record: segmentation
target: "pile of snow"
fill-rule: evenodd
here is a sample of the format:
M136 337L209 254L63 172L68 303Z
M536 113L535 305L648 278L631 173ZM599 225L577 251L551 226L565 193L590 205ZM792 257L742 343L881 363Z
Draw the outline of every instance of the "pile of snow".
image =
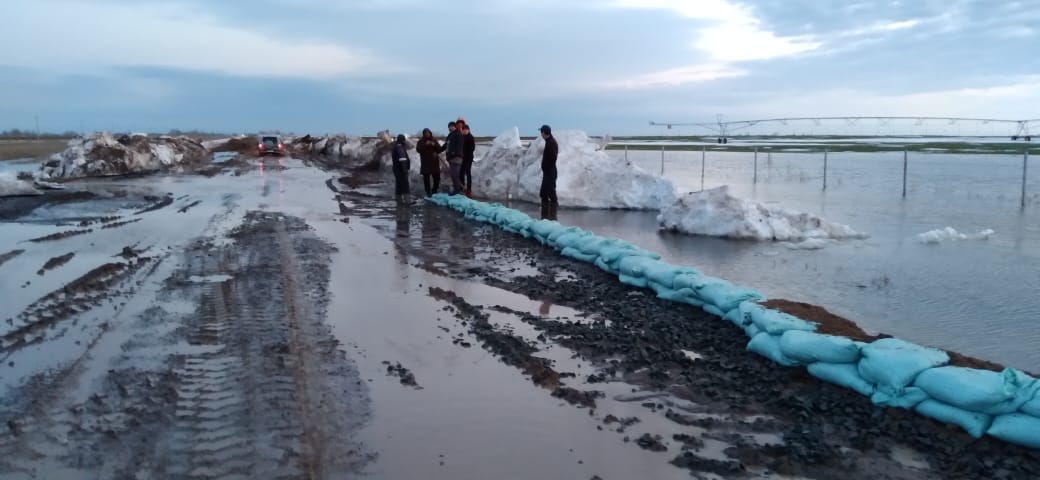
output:
M200 142L187 137L172 137L168 136L150 137L143 135L125 135L115 139L108 131L70 140L66 150L53 156L41 166L38 178L43 179L69 178L116 175L172 170L205 164L209 158L207 150Z
M731 196L726 185L716 188L687 194L661 211L658 220L661 228L682 233L730 238L774 241L802 242L806 240L866 238L866 234L855 231L847 225L829 222L813 215L768 206ZM819 248L822 242L813 241L803 246L810 248Z
M641 209L657 210L676 200L675 186L664 178L647 172L620 157L611 157L602 150L602 145L591 140L583 131L562 131L554 134L559 145L557 191L560 205L567 207ZM542 176L540 167L544 140L539 137L527 147L522 146L518 129L514 127L495 139L491 147L473 167L475 195L498 200L513 199L538 203Z
M918 235L917 240L922 243L929 244L938 244L946 241L969 240L988 240L995 232L991 229L985 229L973 234L963 234L948 226L944 228L932 230Z
M14 196L41 195L42 193L34 187L32 183L19 179L8 173L0 173L0 197Z
M383 164L389 165L390 146L392 142L389 131L381 131L374 137L367 137L340 135L324 136L283 137L283 142L293 156L304 158L320 158L330 163L343 167L361 167L376 168Z

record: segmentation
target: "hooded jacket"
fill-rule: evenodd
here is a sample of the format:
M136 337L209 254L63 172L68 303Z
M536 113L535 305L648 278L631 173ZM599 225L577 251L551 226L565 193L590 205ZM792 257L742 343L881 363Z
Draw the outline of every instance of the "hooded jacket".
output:
M420 157L420 173L424 175L436 174L440 174L440 160L438 155L441 150L439 143L433 136L429 129L424 129L422 136L419 140L416 149Z

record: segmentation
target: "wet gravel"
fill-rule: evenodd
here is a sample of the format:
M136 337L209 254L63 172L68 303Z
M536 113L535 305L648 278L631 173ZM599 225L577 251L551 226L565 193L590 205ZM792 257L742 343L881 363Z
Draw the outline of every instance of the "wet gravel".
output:
M352 205L349 213L362 216L396 242L399 249L416 258L418 266L437 265L438 273L478 281L535 299L569 307L588 314L589 321L580 322L546 319L528 314L524 319L555 342L573 350L600 368L590 381L624 381L650 389L664 391L716 413L768 416L783 440L782 446L738 445L726 451L729 461L700 457L694 451L702 440L693 437L674 439L685 447L671 462L692 472L707 472L726 477L745 475L749 466L761 466L775 473L823 478L1040 478L1040 452L988 438L974 439L959 429L903 410L876 407L860 395L813 378L800 368L782 368L744 349L747 342L744 332L693 307L657 299L651 291L626 286L598 268L563 257L534 241L466 220L448 209L426 204L395 210L393 204L347 194L340 199ZM889 460L895 447L913 449L931 466L928 472L906 469ZM712 422L669 410L665 415L676 423L710 429ZM643 448L656 448L655 438L642 436L633 441ZM700 358L691 359L683 351L695 352ZM457 261L446 264L437 260L448 257Z

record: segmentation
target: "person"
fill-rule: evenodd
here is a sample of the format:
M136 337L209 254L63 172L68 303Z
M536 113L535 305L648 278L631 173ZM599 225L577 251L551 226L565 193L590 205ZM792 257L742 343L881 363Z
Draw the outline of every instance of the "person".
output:
M452 194L457 195L462 193L462 189L460 176L462 163L463 162L464 140L459 130L460 122L464 125L461 120L456 122L449 122L449 129L450 132L446 139L443 148L445 151L449 166L452 183Z
M428 128L424 128L420 139L416 147L420 157L420 173L423 179L424 189L427 196L429 196L439 192L441 175L440 172L440 161L439 154L441 147L439 143L434 137L432 131Z
M541 166L542 174L542 180L540 192L541 208L541 219L556 220L557 215L558 201L556 192L558 145L555 139L552 135L552 131L550 125L543 125L540 129L541 136L545 142L543 153Z
M475 139L470 130L470 125L464 123L461 129L464 141L463 156L463 160L461 165L460 180L463 184L464 190L466 196L472 198L472 165L474 160L475 148L476 148Z
M395 179L395 200L399 203L405 204L410 203L410 187L408 177L408 173L410 169L410 159L408 155L408 149L406 137L401 133L397 137L392 150L392 169Z

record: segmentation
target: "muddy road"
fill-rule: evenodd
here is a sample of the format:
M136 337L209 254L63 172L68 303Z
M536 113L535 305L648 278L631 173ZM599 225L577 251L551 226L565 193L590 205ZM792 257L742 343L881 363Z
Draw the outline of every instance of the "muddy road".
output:
M595 478L1036 478L1040 473L1040 454L988 439L974 440L956 429L894 410L876 409L859 396L744 352L739 332L688 308L665 302L533 243L421 202L403 208L390 201L386 185L356 177L349 181L296 160L233 161L206 175L90 180L72 183L74 191L1 203L0 245L0 478L370 478L374 479Z

